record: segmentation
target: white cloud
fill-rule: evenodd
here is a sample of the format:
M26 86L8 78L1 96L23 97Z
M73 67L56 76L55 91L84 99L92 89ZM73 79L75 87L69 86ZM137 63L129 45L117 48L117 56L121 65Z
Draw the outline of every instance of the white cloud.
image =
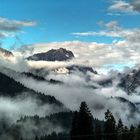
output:
M110 6L109 9L110 10L116 11L119 12L117 11L124 12L133 12L133 6L129 3L122 0L116 0L112 3L114 4Z
M120 28L117 21L113 21L106 23L105 23L102 21L101 20L98 24L106 29L102 30L101 30L97 32L93 31L84 32L80 32L72 33L72 35L79 36L100 36L113 37L117 37L126 39L125 38L129 39L127 38L134 40L131 38L136 38L134 39L139 40L139 36L136 35L139 34L140 30L139 28L127 29L125 29L121 27Z
M117 29L118 27L118 22L114 20L114 21L109 22L105 24L106 27L110 29Z
M76 33L72 33L72 35L79 36L101 36L114 37L120 37L120 36L117 32L111 31L101 31L97 32L92 31L88 32L82 32Z
M138 63L140 58L138 53L140 50L139 48L140 44L140 28L126 29L118 26L118 22L116 21L112 21L108 23L100 22L99 21L99 25L100 25L106 29L96 32L93 31L87 32L72 33L73 35L80 36L102 36L114 38L115 42L114 40L111 44L104 44L105 47L102 47L102 50L101 50L103 54L101 55L99 47L98 46L95 50L95 52L98 52L98 58L102 57L105 61L106 60L104 64L107 62L112 64L114 60L114 64L120 62L122 62L122 64L126 62L127 64L130 63ZM97 61L98 63L98 60Z
M108 10L111 12L122 13L129 14L137 14L140 12L140 8L139 4L140 6L140 1L138 0L132 0L131 2L127 2L124 0L114 0L112 4L112 5L109 6ZM113 13L111 14L115 15Z

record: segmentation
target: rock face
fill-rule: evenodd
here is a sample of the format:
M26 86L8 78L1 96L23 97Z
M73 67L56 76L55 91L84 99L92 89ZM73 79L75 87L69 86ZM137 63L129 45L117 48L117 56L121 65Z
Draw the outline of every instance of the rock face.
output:
M0 56L6 57L10 57L13 56L13 53L5 49L1 48L0 49Z
M39 60L46 61L66 61L71 59L74 58L74 54L70 51L62 48L58 49L52 49L47 52L43 53L34 54L34 55L27 58L28 60L41 61Z
M134 70L129 73L123 77L122 77L121 81L119 85L121 87L129 94L132 94L130 93L135 92L136 88L140 87L140 69L136 70Z

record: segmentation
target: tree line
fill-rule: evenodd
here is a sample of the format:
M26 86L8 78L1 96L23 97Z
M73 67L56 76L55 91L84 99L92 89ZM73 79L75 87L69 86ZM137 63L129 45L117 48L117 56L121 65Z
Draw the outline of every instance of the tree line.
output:
M99 123L97 122L99 121L94 121L97 123L93 125L93 117L90 110L89 109L87 104L85 103L87 102L82 102L80 106L80 107L79 111L75 111L73 115L73 118L70 132L68 133L58 133L54 132L51 134L39 137L37 135L34 140L140 140L140 125L139 125L136 127L135 128L132 124L130 128L129 128L123 124L122 120L120 118L117 122L115 119L111 111L109 110L108 109L105 113L105 120L103 124ZM22 137L21 140L23 140Z

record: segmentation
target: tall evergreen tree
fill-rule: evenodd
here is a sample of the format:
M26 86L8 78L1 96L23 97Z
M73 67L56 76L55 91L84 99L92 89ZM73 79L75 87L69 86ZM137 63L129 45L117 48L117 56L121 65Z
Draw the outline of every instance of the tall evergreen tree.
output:
M134 140L134 132L135 128L132 124L130 127L129 135L129 139L131 140Z
M73 119L72 129L71 131L71 140L91 140L95 139L93 137L93 125L92 121L93 119L90 111L86 103L87 102L82 102L80 108L78 115L74 117L76 118ZM76 132L77 133L73 135L75 136L72 135L74 133Z
M105 140L117 140L117 135L116 126L116 122L114 117L112 113L111 113L108 109L106 113L105 111L105 121L104 130L105 136Z
M118 122L117 128L118 138L119 140L123 140L122 137L124 127L121 119L119 119Z
M124 140L129 140L130 139L129 135L130 133L127 127L125 126L123 131L122 138Z

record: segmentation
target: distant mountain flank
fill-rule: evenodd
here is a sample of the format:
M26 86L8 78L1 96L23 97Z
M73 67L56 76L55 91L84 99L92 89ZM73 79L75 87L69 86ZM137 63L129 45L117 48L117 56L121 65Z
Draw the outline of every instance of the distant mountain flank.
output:
M0 72L0 97L4 97L15 98L20 96L24 99L30 98L30 97L35 100L37 99L38 100L40 104L52 104L57 107L61 108L62 110L65 109L65 106L53 96L43 94L39 92L33 91L35 90L30 89L27 87L26 87L19 82L16 81L12 78L11 78L8 76Z
M93 70L93 68L88 66L78 65L70 65L72 66L68 66L67 68L70 72L75 71L79 71L85 73L90 72L96 74L98 74L97 71Z
M74 56L73 52L70 51L63 48L58 48L60 49L52 49L47 52L40 53L34 54L34 55L27 58L28 60L41 61L63 61L72 60L70 59L74 58Z

